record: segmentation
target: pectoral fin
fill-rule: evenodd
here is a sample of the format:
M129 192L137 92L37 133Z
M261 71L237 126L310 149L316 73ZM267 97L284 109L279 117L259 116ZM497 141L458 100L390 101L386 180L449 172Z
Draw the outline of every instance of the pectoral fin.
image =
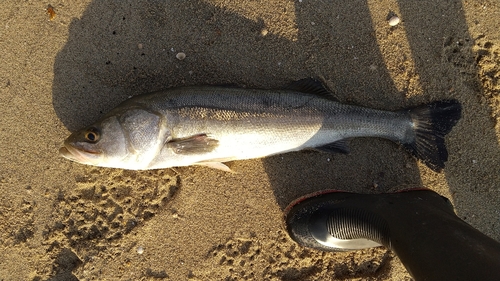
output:
M165 144L177 154L198 154L207 153L213 151L218 145L219 141L215 139L208 137L207 134L200 134L189 137L178 139L171 139Z

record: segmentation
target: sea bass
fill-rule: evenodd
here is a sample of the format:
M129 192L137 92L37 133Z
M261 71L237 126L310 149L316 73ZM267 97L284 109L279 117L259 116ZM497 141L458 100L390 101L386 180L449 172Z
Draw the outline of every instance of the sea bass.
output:
M287 152L311 149L332 152L348 152L346 139L358 137L376 137L388 139L400 144L434 171L441 171L448 156L444 137L461 118L461 104L455 100L444 100L413 108L392 112L339 103L320 82L310 79L303 79L282 90L266 90L208 86L175 88L134 97L122 103L94 124L70 135L59 152L63 157L83 164L137 170L157 169L193 165L202 165L225 170L230 170L223 162L263 157Z

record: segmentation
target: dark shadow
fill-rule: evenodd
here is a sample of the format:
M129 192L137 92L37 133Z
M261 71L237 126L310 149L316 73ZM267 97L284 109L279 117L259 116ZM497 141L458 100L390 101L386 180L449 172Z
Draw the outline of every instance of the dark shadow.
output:
M95 1L90 4L81 18L71 23L68 42L57 56L54 68L53 104L57 115L70 131L74 131L96 120L127 97L174 86L235 83L249 87L265 88L282 86L291 81L307 77L319 77L332 89L340 100L370 107L385 109L398 109L409 105L403 94L397 92L385 68L375 39L369 10L363 0L358 5L323 2L307 5L297 2L290 12L295 12L298 32L297 41L269 32L266 36L262 31L266 28L262 20L252 21L228 11L200 2L187 4L176 1L139 3L120 3L105 1ZM387 141L366 139L352 141L350 155L331 155L316 153L295 153L264 159L264 164L279 205L283 208L292 200L309 192L328 188L364 192L381 192L398 188L421 185L418 170L413 159L394 144ZM174 55L181 51L187 54L186 60L178 61ZM370 70L370 65L377 65L377 70ZM349 21L354 14L357 20ZM190 17L178 17L181 13Z
M73 252L69 249L62 249L55 260L55 264L53 270L56 274L52 277L47 280L50 281L78 281L79 279L73 275L72 271L79 267L82 263L79 257Z
M442 8L418 6L418 2L401 3L402 16L425 94L417 100L406 100L405 94L397 91L387 71L375 37L371 15L366 2L360 0L344 4L333 1L317 1L311 4L297 2L290 12L295 12L298 35L296 40L263 31L265 24L260 20L255 21L203 2L189 1L139 1L121 2L106 0L96 0L89 5L81 18L73 20L70 25L68 42L55 58L53 88L53 103L57 116L70 131L74 131L94 121L130 96L175 86L211 84L237 84L248 87L275 88L294 80L312 76L321 78L335 93L341 101L380 109L393 110L453 96L448 90L456 84L471 83L471 98L464 101L464 118L449 136L450 160L445 171L459 214L469 216L465 206L475 201L475 191L479 192L478 199L488 195L487 188L496 184L491 176L498 165L483 164L472 169L458 163L473 160L474 153L486 147L491 153L499 156L498 145L488 119L488 108L480 105L477 96L480 92L474 67L462 76L455 76L459 71L452 54L456 54L447 43L467 34L466 22L457 27L447 25L445 17L437 14L445 8L450 17L463 16L460 5L452 1L435 4ZM367 138L350 141L350 155L303 152L274 156L262 160L278 204L282 208L298 197L318 190L327 189L377 193L422 185L419 171L413 158L395 144L384 140ZM491 214L478 208L473 210L478 224L493 220ZM475 137L476 130L468 120L482 120L482 138ZM457 51L469 58L474 56L469 47ZM439 68L434 67L436 62L448 63L445 73ZM174 56L179 52L186 52L187 58L181 61ZM207 178L207 182L218 182L221 178L212 172L213 179ZM433 40L425 41L431 32ZM451 59L445 55L450 51ZM448 41L442 37L453 38Z
M74 131L96 120L116 105L130 96L181 85L224 84L237 84L252 87L276 87L311 74L303 66L309 55L303 51L307 45L300 46L270 33L265 36L261 34L264 27L263 21L253 21L202 2L191 1L188 5L182 1L152 1L146 2L134 1L127 3L98 0L90 4L80 19L74 19L70 25L68 42L58 54L54 68L55 75L53 85L53 106L59 118L70 131ZM183 52L188 56L180 62L175 56L178 52Z
M427 7L418 2L399 1L402 23L395 27L386 27L389 35L395 28L405 28L415 66L423 91L421 95L405 101L405 94L397 91L385 69L373 29L370 12L365 1L358 1L358 5L322 2L311 5L296 4L297 23L299 27L299 38L297 44L308 44L306 49L313 54L306 64L310 67L311 75L324 77L340 100L374 108L389 109L425 103L434 100L457 98L463 105L463 118L447 137L447 145L450 156L444 171L456 210L460 217L490 236L500 240L500 232L496 213L491 212L491 206L500 206L499 197L490 195L498 192L498 183L500 151L491 116L491 110L485 101L484 90L478 78L478 63L484 56L491 55L493 47L484 37L474 38L470 36L461 1L441 1ZM295 153L263 159L268 175L271 180L279 204L282 208L295 198L321 189L335 189L359 192L380 192L422 185L419 172L415 165L415 160L392 143L382 140L361 139L351 142L351 155L331 155L312 153ZM377 71L368 71L370 65L378 66ZM356 60L355 64L345 62L349 60ZM440 187L429 185L431 189Z
M491 206L500 206L498 194L500 169L500 148L491 117L491 108L484 102L486 98L478 76L479 70L478 64L483 56L490 55L488 49L492 47L483 37L472 38L461 1L434 1L432 5L424 5L415 1L399 1L402 17L413 57L425 94L433 99L458 98L463 105L462 119L448 137L448 146L450 157L445 173L456 210L459 216L486 234L498 240L500 239L500 226L498 222L498 214L491 212ZM478 49L478 54L473 50ZM469 24L479 24L479 22Z
M331 89L341 101L378 109L393 110L406 107L415 103L406 99L404 92L398 92L386 68L376 39L370 10L365 1L346 2L332 1L316 1L313 6L295 1L295 6L299 33L297 45L306 52L310 53L310 58L305 63L309 71L308 75L323 77ZM272 184L279 205L283 209L294 199L312 192L325 189L333 189L366 193L375 193L391 191L404 188L421 186L420 174L413 158L395 144L385 140L365 138L350 141L351 151L349 155L299 152L264 159L266 171Z

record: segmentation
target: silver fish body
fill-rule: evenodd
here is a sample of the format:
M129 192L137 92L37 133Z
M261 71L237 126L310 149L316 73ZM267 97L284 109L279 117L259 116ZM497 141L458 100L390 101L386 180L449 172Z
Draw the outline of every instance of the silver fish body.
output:
M328 93L317 81L303 80L286 90L268 90L215 87L182 87L134 97L119 105L98 122L70 136L60 151L62 156L77 162L99 166L139 170L165 168L178 166L201 165L227 170L222 162L260 157L312 148L323 150L348 150L342 140L357 137L382 137L402 144L434 170L441 170L447 155L443 139L436 144L428 140L437 136L442 139L460 117L460 105L455 101L447 101L407 110L395 112L378 110L339 103L328 97ZM420 152L414 148L419 142L419 132L429 136L423 139L426 151ZM433 127L437 116L440 120L438 128ZM436 106L440 114L434 114Z

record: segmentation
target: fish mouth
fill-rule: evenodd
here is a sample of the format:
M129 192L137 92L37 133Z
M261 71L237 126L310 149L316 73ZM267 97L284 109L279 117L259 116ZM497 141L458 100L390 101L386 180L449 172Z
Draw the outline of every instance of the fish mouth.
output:
M97 151L87 150L79 148L77 148L69 144L64 144L64 146L59 149L59 152L60 156L72 161L84 164L91 164L95 161L91 161L100 155L101 153Z

